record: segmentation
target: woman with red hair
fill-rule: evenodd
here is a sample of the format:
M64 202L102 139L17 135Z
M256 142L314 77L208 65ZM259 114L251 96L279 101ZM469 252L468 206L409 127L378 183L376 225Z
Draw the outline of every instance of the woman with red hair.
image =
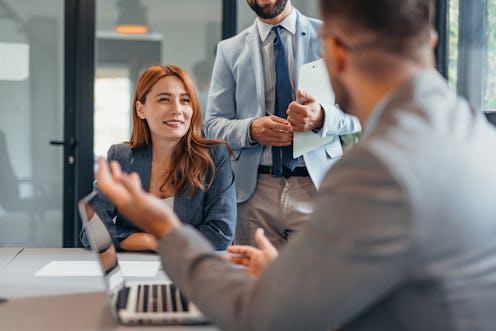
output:
M184 222L193 226L208 239L217 250L224 250L232 242L236 221L236 202L233 172L231 168L229 148L223 140L203 139L201 131L201 110L193 82L185 71L173 65L162 66L158 65L147 68L138 81L133 100L133 131L129 142L111 146L108 152L107 161L116 160L125 172L135 172L139 175L144 190L158 197L171 206ZM100 192L91 203L105 224L118 251L148 251L157 249L157 243L154 237L136 227L116 210L115 206ZM82 245L89 246L84 228L81 235Z

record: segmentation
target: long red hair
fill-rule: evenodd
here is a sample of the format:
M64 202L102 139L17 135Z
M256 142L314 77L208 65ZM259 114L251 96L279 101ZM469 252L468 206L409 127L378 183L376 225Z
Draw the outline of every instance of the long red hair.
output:
M214 162L208 150L209 146L221 143L226 143L222 140L212 139L205 139L202 135L202 125L201 112L198 97L193 82L187 73L179 67L171 65L155 65L147 68L141 76L136 86L132 106L133 128L131 137L129 143L132 149L142 148L152 144L150 130L147 121L138 117L136 106L138 100L145 105L147 95L155 84L163 77L172 76L178 77L183 83L191 99L192 114L190 126L188 132L181 138L172 155L170 171L163 174L164 179L161 185L162 190L166 182L176 191L173 193L182 193L189 189L189 196L192 196L199 190L205 191L212 184L215 174L215 167ZM209 171L211 174L209 182L205 184L205 179Z

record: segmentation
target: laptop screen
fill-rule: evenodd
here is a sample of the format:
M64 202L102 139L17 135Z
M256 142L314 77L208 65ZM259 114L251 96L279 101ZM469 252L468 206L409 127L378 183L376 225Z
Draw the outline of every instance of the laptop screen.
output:
M101 216L91 206L92 199L97 195L95 191L79 202L79 210L90 245L97 257L108 291L111 311L118 320L125 324L147 323L158 324L203 324L208 322L206 318L196 306L188 301L176 287L169 281L152 282L148 281L125 284L124 278L119 266L115 247Z
M79 211L83 222L83 226L86 232L91 248L95 252L103 274L106 285L111 292L115 293L124 286L124 278L118 263L116 250L109 233L102 219L94 209L90 205L91 200L96 196L96 192L95 191L80 201L79 206Z

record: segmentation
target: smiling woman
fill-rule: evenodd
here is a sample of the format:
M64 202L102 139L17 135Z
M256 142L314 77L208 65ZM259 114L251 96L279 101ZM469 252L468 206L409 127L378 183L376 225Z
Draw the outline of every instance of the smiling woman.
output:
M193 113L193 107L198 108L197 96L192 84L188 82L186 74L179 68L172 66L155 66L148 69L139 81L134 97L133 112L133 123L141 130L137 130L135 136L134 132L130 142L133 147L137 147L154 140L155 144L175 145L189 130ZM139 133L148 133L144 137ZM193 98L196 104L193 106ZM197 111L195 115L200 115ZM144 126L145 122L148 127ZM148 86L153 83L151 87Z
M192 81L186 72L174 65L162 66L150 66L141 76L136 87L132 104L133 128L130 142L114 145L108 151L108 160L116 160L125 172L136 172L141 179L143 189L162 199L172 207L182 220L197 228L219 250L224 250L232 242L236 219L236 201L234 187L234 180L229 157L229 147L222 141L203 138L201 132L201 114L197 94ZM92 207L102 215L117 250L138 251L154 251L157 247L157 242L153 236L137 228L119 213L103 194L99 193L92 203ZM85 229L80 233L83 245L88 246Z

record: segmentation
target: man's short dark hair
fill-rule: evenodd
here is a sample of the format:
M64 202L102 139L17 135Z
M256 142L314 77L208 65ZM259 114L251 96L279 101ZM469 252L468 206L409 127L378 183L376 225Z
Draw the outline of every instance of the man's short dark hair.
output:
M392 45L401 45L405 46L410 41L417 39L422 36L426 36L430 32L431 26L430 18L433 10L433 0L428 0L320 0L321 14L324 19L330 18L333 19L339 18L340 23L343 21L347 23L345 28L350 31L375 33L382 38L385 43Z

